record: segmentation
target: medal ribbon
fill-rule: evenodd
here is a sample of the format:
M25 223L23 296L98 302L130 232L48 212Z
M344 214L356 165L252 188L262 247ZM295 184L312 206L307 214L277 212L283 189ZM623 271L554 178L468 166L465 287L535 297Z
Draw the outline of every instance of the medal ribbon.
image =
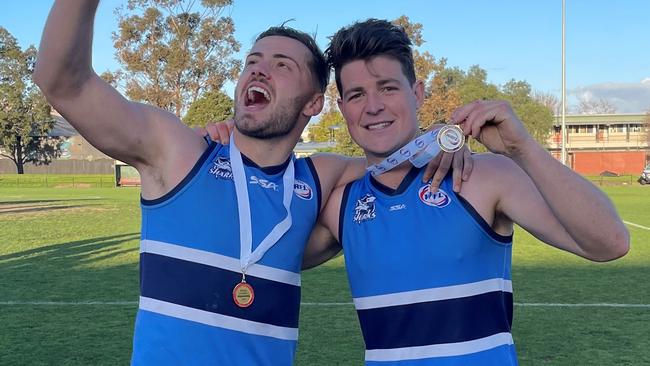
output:
M429 161L441 150L439 145L436 140L438 133L440 129L430 131L417 137L392 154L381 162L368 167L367 169L374 177L390 170L407 160L410 160L412 164L418 167L424 166ZM432 155L427 159L423 159L424 156L418 156L417 154L425 149L427 149L428 155Z
M285 218L276 225L262 241L254 251L252 251L252 235L250 205L245 172L241 154L235 143L233 134L230 135L230 154L231 166L237 199L240 231L240 262L243 275L249 266L259 261L268 250L288 231L292 224L292 219L290 209L294 185L294 168L293 155L283 175L283 204L287 213Z
M438 129L426 133L414 139L382 161L367 168L374 177L390 170L408 160L417 168L421 168L442 151L453 152L460 150L464 144L464 138L462 130L457 125L446 125Z

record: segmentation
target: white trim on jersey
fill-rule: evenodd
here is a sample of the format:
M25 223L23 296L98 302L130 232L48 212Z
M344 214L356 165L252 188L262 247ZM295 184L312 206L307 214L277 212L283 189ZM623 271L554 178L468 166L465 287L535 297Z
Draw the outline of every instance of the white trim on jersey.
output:
M215 267L235 272L241 273L241 267L240 260L215 253L197 249L185 247L169 243L145 239L141 240L140 253L151 253ZM252 276L296 286L301 286L301 280L300 274L289 271L258 264L257 263L252 265L247 269L246 274Z
M513 345L514 342L511 334L505 332L470 341L422 346L386 349L365 350L365 361L396 361L420 359L436 357L442 357L459 356L484 351L504 345Z
M403 305L426 302L445 300L473 296L496 291L512 292L512 281L501 278L495 278L466 284L418 290L394 293L388 294L354 298L353 301L356 309L361 310Z
M242 332L255 335L266 336L285 340L296 341L298 338L298 328L291 328L272 325L233 317L206 311L145 297L140 297L139 309L176 318L182 319L216 327Z

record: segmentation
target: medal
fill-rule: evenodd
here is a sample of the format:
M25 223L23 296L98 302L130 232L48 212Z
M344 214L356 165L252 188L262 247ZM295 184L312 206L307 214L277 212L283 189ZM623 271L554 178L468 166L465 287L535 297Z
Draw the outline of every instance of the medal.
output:
M233 134L231 134L230 156L231 166L237 199L240 236L240 262L242 274L242 280L233 288L233 299L236 305L241 308L245 308L251 305L254 299L254 291L252 286L246 282L245 273L248 267L260 260L265 253L288 231L292 224L292 219L290 209L294 187L294 165L292 157L283 175L283 205L287 214L259 244L256 249L252 251L252 231L250 205L246 177L241 154L235 143Z
M246 282L244 273L242 273L242 278L241 282L236 285L233 290L233 299L236 305L241 308L247 308L253 303L254 299L254 291L251 285Z
M404 146L396 151L383 161L366 168L374 177L386 172L408 160L416 167L420 168L425 165L438 154L441 150L450 153L460 150L464 144L464 137L462 129L456 125L445 125L439 129L428 132L414 139Z

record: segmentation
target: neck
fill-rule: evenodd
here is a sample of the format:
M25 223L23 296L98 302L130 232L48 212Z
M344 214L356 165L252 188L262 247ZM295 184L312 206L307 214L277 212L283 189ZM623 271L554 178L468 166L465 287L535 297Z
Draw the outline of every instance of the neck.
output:
M384 173L374 177L377 181L386 186L392 189L396 189L399 186L413 166L408 160L403 163Z
M278 138L268 139L260 139L247 136L242 134L235 128L233 133L236 144L241 153L261 167L273 166L281 164L285 162L292 152L298 140L293 133Z

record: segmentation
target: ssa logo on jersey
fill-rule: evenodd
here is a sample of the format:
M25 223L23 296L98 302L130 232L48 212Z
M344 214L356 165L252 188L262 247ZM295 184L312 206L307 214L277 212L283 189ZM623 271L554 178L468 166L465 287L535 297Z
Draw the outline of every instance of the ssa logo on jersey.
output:
M294 184L294 193L300 198L306 200L311 200L313 196L313 191L311 187L306 183L300 180L295 179Z
M441 189L434 193L433 194L430 190L429 184L426 184L419 189L419 197L421 201L427 205L435 207L442 208L448 205L451 201L449 196L446 192Z

